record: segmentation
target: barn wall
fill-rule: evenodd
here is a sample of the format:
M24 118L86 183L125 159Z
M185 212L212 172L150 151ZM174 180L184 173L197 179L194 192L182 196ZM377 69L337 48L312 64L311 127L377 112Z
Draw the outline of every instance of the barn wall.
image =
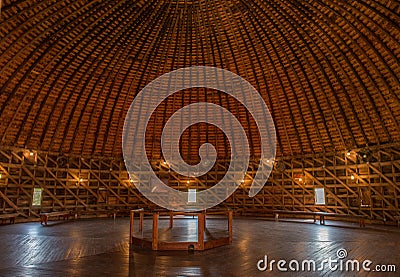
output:
M248 172L244 181L231 197L219 206L233 209L237 215L260 215L271 216L274 209L304 210L323 211L364 215L375 222L384 223L394 222L394 216L400 216L400 144L392 144L377 148L362 149L321 155L313 155L302 157L285 157L277 158L271 175L263 190L253 198L248 197L248 191L258 163L254 160L250 163ZM156 208L136 188L133 181L129 177L122 159L69 156L15 148L0 148L0 210L4 213L21 213L18 221L35 220L40 212L62 210L67 210L85 216L104 216L118 210L122 215L130 209L141 207ZM228 161L218 161L214 169L204 176L197 178L191 178L188 185L187 180L174 173L161 160L155 160L151 162L157 175L171 186L180 190L191 188L203 189L212 186L223 177L229 164ZM314 205L314 191L316 187L324 188L326 195L326 205ZM42 201L40 206L32 206L32 197L34 188L43 188Z

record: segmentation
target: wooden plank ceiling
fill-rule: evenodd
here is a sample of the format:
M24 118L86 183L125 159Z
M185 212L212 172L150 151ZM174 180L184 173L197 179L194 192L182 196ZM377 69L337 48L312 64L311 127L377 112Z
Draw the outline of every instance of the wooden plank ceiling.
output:
M260 93L271 111L277 130L278 156L291 156L360 148L400 141L400 5L398 1L372 0L342 1L320 0L307 1L287 0L264 1L224 0L119 1L47 0L2 0L0 20L0 145L86 156L121 157L122 128L126 112L135 96L146 84L162 74L178 68L196 65L217 66L239 74L251 83ZM251 144L253 156L257 156L260 142L256 126L244 108L224 94L206 89L194 89L178 93L159 106L148 129L148 144L152 158L161 157L159 141L163 124L174 110L193 102L205 101L222 105L236 115L245 128ZM220 155L226 156L228 152L224 136L213 126L198 124L188 130L183 137L182 155L189 160L197 156L199 145L207 141L216 145ZM210 134L206 139L198 133Z

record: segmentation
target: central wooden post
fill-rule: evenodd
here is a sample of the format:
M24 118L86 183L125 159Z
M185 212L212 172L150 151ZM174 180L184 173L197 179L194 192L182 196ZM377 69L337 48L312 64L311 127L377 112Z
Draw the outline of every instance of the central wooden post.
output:
M207 218L206 214L206 210L205 209L202 213L204 216L204 230L206 230L206 219L207 221L206 217Z
M232 211L228 211L228 229L229 239L229 243L232 243L232 228L233 230L232 225L233 213Z
M143 221L144 215L144 211L140 211L139 214L139 231L142 231L143 227Z
M134 222L134 212L132 209L130 212L130 235L129 240L131 245L133 241Z
M198 250L204 250L204 240L205 222L205 214L203 213L199 213L198 216Z
M173 216L173 211L170 211L170 218L169 227L172 228L173 228L173 218L174 214Z
M154 250L158 250L158 223L159 215L158 213L154 213L153 216L153 228L152 245L152 249Z

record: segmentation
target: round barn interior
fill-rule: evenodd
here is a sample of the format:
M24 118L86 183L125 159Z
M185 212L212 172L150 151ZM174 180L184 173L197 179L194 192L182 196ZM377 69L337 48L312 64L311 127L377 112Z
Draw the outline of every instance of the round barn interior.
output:
M259 166L263 139L251 114L239 101L226 93L210 88L192 88L177 92L161 103L152 115L146 130L146 146L147 156L157 176L171 187L183 191L192 188L200 191L211 187L224 177L230 162L231 148L225 134L213 124L198 123L185 130L180 139L180 153L187 164L199 163L199 147L205 143L211 143L217 151L217 161L210 171L201 176L188 178L171 170L163 157L161 139L163 128L170 117L179 109L193 103L208 102L224 107L236 117L245 131L250 151L250 163L245 176L237 190L217 207L232 210L235 216L274 216L274 210L325 212L366 217L367 223L397 225L400 219L400 3L392 0L368 0L341 1L323 0L307 1L177 0L163 1L125 0L121 1L79 0L2 0L0 18L0 207L2 215L18 213L17 222L37 221L42 212L67 211L82 217L99 217L116 213L126 216L133 208L157 209L155 205L138 191L125 166L122 148L124 121L130 105L140 91L153 80L165 73L191 66L210 66L228 70L244 78L258 91L271 113L276 129L276 154L272 171L262 190L252 198L248 192ZM323 188L325 204L316 203L315 193L317 188Z

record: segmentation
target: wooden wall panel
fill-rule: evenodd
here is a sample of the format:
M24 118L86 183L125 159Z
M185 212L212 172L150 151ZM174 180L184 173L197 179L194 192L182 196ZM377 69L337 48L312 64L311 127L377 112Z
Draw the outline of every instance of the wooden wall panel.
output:
M271 216L274 209L304 210L334 212L348 214L361 214L378 223L392 223L395 216L400 216L400 145L388 145L368 149L370 154L366 159L363 155L365 149L359 149L316 156L292 157L280 158L276 160L274 169L263 190L253 198L248 197L248 191L257 168L257 161L252 160L244 181L231 197L222 203L221 207L233 209L236 214L247 215L262 215ZM22 212L26 219L37 217L38 211L67 210L103 215L116 210L127 213L129 209L143 207L147 209L157 208L151 203L135 188L134 182L129 177L122 160L90 157L60 156L43 152L13 148L0 148L0 210L4 213ZM172 172L161 160L152 160L152 165L158 176L173 188L185 191L189 188L204 189L215 185L224 175L229 163L219 160L213 170L202 176L190 179L190 183L185 182L189 179ZM314 205L314 191L316 187L324 187L326 195L326 205ZM41 207L32 207L32 195L34 187L43 188L43 200Z

